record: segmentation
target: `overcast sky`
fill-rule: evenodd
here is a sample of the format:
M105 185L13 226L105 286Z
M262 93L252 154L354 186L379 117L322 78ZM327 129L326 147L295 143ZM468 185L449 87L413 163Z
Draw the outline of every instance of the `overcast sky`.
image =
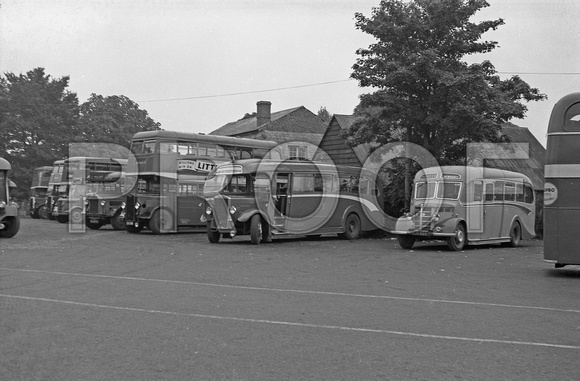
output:
M86 101L92 92L103 96L124 95L135 101L168 131L210 132L255 110L257 100L272 101L272 112L304 105L315 114L323 106L332 114L352 114L360 94L371 91L348 79L357 56L355 50L373 43L372 38L354 27L354 12L360 12L368 16L380 0L163 0L102 0L2 0L0 11L0 72L23 73L40 66L53 77L70 76L69 90L77 93L81 103ZM490 6L476 14L478 19L504 18L505 25L485 35L485 39L498 41L500 47L489 54L468 59L474 62L489 59L505 79L516 74L548 96L548 101L528 103L529 111L525 119L511 122L529 128L544 146L548 119L554 103L568 93L580 91L580 0L489 0Z

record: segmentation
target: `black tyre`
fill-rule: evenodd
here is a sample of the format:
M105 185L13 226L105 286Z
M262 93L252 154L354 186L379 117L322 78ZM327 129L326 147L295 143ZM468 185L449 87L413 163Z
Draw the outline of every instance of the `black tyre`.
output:
M10 238L17 234L19 230L20 226L20 222L19 218L15 216L16 217L9 217L2 221L5 226L6 226L4 230L0 230L0 237L5 238Z
M67 223L69 220L69 216L67 215L58 215L54 218L60 223Z
M208 223L207 226L207 233L208 239L210 243L217 243L220 241L221 235L219 231L215 231L211 229L210 223Z
M339 234L340 237L350 240L355 240L360 236L361 230L361 224L360 219L357 214L351 213L346 217L345 224L344 229L345 229L344 233Z
M126 231L129 233L135 234L139 233L142 229L143 228L142 225L140 225L137 227L136 227L132 225L127 225L126 227Z
M257 245L261 243L262 237L262 223L260 214L256 214L251 217L250 224L250 233L251 241L252 243Z
M50 216L49 211L47 205L41 205L37 210L38 215L40 218L41 219L50 219Z
M39 219L40 217L38 212L39 210L39 208L37 208L33 210L30 213L30 217L33 219Z
M86 223L85 223L88 228L92 230L96 230L100 229L103 225L104 224L100 222L94 223L95 222L86 221Z
M399 245L404 249L412 249L413 246L416 241L416 238L412 236L408 235L398 235L397 238Z
M169 231L173 230L173 218L172 214L169 210L165 209L157 209L151 216L149 223L149 228L154 234L158 234L165 233Z
M504 246L513 247L518 247L521 241L521 227L520 223L516 221L512 226L510 229L510 241L502 244Z
M451 250L455 251L459 251L463 249L466 245L467 239L466 231L464 225L460 223L456 227L454 232L454 236L448 239L448 246Z
M111 224L114 230L124 230L126 229L126 225L124 217L121 217L122 213L121 209L115 213L113 217L111 217Z

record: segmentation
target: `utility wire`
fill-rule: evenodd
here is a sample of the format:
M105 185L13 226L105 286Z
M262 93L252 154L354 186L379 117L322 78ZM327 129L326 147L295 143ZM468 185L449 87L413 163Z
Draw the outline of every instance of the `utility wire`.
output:
M241 92L207 95L186 97L144 100L135 101L141 103L145 103L166 102L187 100L204 99L224 97L242 95L262 93L279 91L293 89L312 87L352 81L354 79L345 79L341 80L331 81L302 85L269 89ZM497 71L496 74L534 75L580 75L580 72L527 72L505 71Z
M178 101L183 100L203 99L212 98L232 96L239 95L252 94L270 92L284 90L318 86L351 81L351 79L346 79L344 80L340 80L324 82L316 83L315 84L299 85L295 86L278 88L252 91L231 93L211 95L198 96L177 98L157 99L153 100L147 100L135 101L140 103L151 102Z

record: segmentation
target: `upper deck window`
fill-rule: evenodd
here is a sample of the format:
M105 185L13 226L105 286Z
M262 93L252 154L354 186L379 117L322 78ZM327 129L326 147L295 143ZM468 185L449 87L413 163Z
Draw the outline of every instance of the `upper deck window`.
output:
M564 125L564 130L569 131L580 131L580 103L576 103L569 107L566 111Z

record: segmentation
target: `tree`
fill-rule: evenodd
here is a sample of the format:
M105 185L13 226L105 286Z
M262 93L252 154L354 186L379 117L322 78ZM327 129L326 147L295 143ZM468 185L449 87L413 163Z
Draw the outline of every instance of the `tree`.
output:
M118 96L109 96L105 97L93 93L87 101L80 106L80 116L78 125L82 133L76 137L75 142L112 143L129 148L131 139L134 134L141 131L160 130L160 124L149 117L147 111L139 108L139 105L127 97L122 95Z
M52 164L55 160L63 158L67 152L69 142L79 133L76 124L78 116L78 99L76 94L67 90L69 80L68 76L55 79L45 73L44 68L38 67L24 74L4 73L4 77L0 79L0 157L6 158L12 165L11 177L18 186L14 193L17 198L25 198L30 186L32 169L38 166Z
M325 123L329 123L332 117L332 116L325 107L320 107L317 114Z
M517 76L501 80L494 67L489 60L470 65L462 60L467 55L490 52L498 45L496 41L480 41L482 34L505 24L502 19L474 23L469 21L476 12L490 5L484 0L382 0L369 19L360 13L355 14L356 28L377 38L377 42L364 49L357 49L357 58L351 77L359 81L360 87L374 87L376 92L361 95L354 112L358 118L346 135L352 144L373 142L383 144L395 141L406 141L418 144L427 150L442 164L464 164L467 143L484 141L493 142L508 141L502 132L502 125L511 119L524 117L528 108L521 102L542 100L547 97Z

